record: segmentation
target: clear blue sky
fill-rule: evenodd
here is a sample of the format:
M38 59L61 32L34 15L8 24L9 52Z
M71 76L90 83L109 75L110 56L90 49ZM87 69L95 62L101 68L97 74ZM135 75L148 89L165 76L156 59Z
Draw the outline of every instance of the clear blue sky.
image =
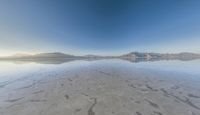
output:
M0 55L15 53L16 52L56 52L54 51L76 54L85 54L89 53L100 54L115 54L126 53L130 51L155 52L178 52L187 51L200 53L200 0L0 0Z

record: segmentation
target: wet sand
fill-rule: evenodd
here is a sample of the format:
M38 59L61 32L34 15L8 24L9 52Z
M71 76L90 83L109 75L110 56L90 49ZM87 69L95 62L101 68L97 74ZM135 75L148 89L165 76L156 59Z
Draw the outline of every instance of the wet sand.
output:
M32 77L27 77L27 75L14 80L6 81L0 83L0 115L200 115L200 80L192 78L190 75L181 73L159 71L155 71L146 69L134 68L127 66L112 64L97 64L93 63L85 66L76 66L72 68L64 68L60 71L49 71L49 72L41 70L40 72L31 74Z

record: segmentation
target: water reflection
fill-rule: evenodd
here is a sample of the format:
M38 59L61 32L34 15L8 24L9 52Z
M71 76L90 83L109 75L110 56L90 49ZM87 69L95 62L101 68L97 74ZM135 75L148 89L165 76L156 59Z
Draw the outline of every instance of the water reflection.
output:
M57 71L67 68L66 67L72 68L70 67L77 67L91 65L99 65L110 66L114 66L119 65L117 66L125 67L129 66L131 68L150 69L156 70L159 71L169 71L182 72L191 74L200 75L200 60L191 60L187 61L177 60L147 60L139 60L135 61L131 60L113 59L89 59L79 60L71 59L65 60L67 59L63 59L59 60L22 60L4 61L0 61L0 76L1 78L4 74L9 75L14 73L19 75L20 73L25 71L28 72L36 72L40 70L45 70L49 71L56 68L56 72Z
M70 62L74 61L78 61L82 60L86 61L90 61L105 60L122 60L134 63L145 62L153 62L168 61L190 61L199 60L197 59L186 59L170 60L158 59L150 58L152 59L140 58L133 59L115 58L71 58L67 59L63 58L60 58L56 59L21 59L5 60L0 60L0 64L2 62L11 62L17 64L26 64L31 63L46 64L61 64Z

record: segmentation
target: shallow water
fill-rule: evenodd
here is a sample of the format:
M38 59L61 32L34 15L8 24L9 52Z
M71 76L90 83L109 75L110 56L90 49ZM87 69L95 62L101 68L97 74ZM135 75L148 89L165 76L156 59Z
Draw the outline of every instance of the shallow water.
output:
M158 71L175 72L188 74L193 75L200 76L200 60L182 61L179 60L159 61L140 62L136 63L118 59L111 59L107 60L94 60L92 61L76 60L65 63L57 64L48 64L31 62L27 63L28 62L19 62L21 63L13 62L6 62L0 61L0 81L3 81L9 79L13 79L17 78L22 75L26 75L37 72L49 72L56 71L58 72L67 69L78 68L82 67L95 66L106 66L121 67L121 69L126 68L127 70L127 66L130 69L138 69L149 70Z
M164 61L140 62L136 63L124 60L116 59L110 59L108 60L95 60L91 61L81 60L75 60L64 63L56 63L48 61L48 63L24 62L0 62L0 115L56 115L54 114L63 115L67 114L72 115L120 115L124 114L131 115L149 115L150 112L153 115L200 115L200 60L184 61L172 60L174 61Z
M130 62L126 60L114 59L110 59L106 60L95 60L91 61L79 60L75 60L64 63L59 64L51 63L51 60L47 63L25 62L5 62L1 61L0 64L0 85L1 85L6 82L14 81L20 79L34 77L32 78L36 78L39 76L43 76L43 79L45 79L45 76L48 76L48 74L59 73L59 74L66 71L73 71L73 69L90 68L105 68L104 71L107 68L116 68L122 72L125 70L134 71L132 72L136 71L149 72L153 71L160 72L167 74L169 73L178 74L179 77L190 77L189 79L195 79L193 78L200 80L200 60L182 61L178 60L160 61L139 62L135 63L136 62ZM183 74L181 76L179 74Z

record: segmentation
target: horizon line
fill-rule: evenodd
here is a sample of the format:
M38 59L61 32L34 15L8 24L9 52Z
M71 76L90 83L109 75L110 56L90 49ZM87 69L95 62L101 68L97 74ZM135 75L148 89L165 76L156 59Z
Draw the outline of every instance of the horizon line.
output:
M175 52L161 52L163 53L159 52L155 52L151 51L152 52L142 51L134 51L126 52L118 54L112 54L108 55L104 54L105 55L92 53L87 53L80 55L76 55L72 53L68 53L56 51L51 51L53 52L45 52L31 53L24 52L22 53L23 52L18 52L17 54L17 52L10 55L0 55L0 57L6 57L20 55L35 55L39 54L52 53L59 53L71 55L76 56L85 56L89 55L104 56L120 56L125 54L134 53L132 52L139 53L151 53L166 54L176 54L185 53L200 54L200 53L187 51Z

